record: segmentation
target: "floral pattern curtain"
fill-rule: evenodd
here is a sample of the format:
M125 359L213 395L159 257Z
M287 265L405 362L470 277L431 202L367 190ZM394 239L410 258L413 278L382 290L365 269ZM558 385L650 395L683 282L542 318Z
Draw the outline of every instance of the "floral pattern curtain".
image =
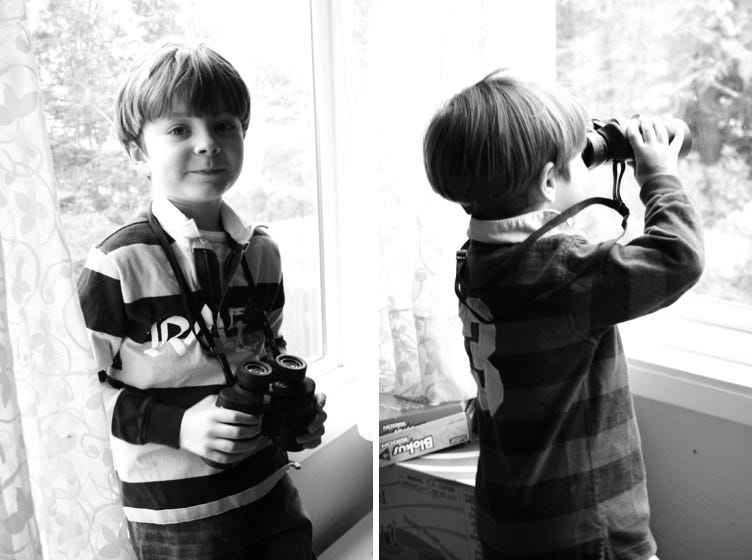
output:
M42 112L35 58L27 31L24 0L4 0L0 2L0 502L0 558L39 559L133 558L109 452L108 434L99 389L73 281L70 258L58 218L54 176Z

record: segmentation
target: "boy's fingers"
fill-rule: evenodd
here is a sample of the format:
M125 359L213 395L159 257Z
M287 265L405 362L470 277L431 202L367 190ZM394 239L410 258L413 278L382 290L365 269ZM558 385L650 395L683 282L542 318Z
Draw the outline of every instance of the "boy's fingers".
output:
M232 440L239 440L250 439L258 436L261 430L261 424L257 423L253 425L236 425L221 423L214 426L211 432L211 435L217 438Z
M315 396L317 407L317 409L321 411L324 407L327 399L325 394L323 393L316 393Z
M656 135L653 122L647 119L640 119L640 126L643 138L646 143L650 143L656 140Z
M326 412L320 411L312 420L307 427L307 433L315 433L322 427L326 420L328 416Z
M211 413L211 417L217 421L228 424L241 424L252 425L258 423L260 419L256 416L235 410L215 406L219 394L214 393L207 396L193 406L195 407L208 409Z
M263 436L260 436L255 438L247 440L239 440L217 439L214 442L213 449L214 451L231 457L259 451L267 447L272 443L270 439Z
M685 135L685 130L683 126L677 126L675 131L675 135L672 140L669 144L674 151L679 154L680 151L683 144L684 139Z
M306 433L300 434L296 436L296 440L300 443L313 440L313 439L320 438L325 434L325 428L322 424L313 431Z
M305 448L306 449L312 449L319 446L322 442L322 438L317 438L319 439L312 440L305 443L301 443L301 446Z
M240 455L253 452L254 453L259 451L271 445L272 444L272 440L264 436L259 436L249 440L239 440L234 447L233 454Z
M639 129L639 125L637 119L632 119L629 124L626 132L631 145L635 146L639 146L644 143Z
M662 123L659 122L654 125L656 133L656 137L659 142L663 144L669 144L668 136L668 132L666 126Z
M305 448L312 448L317 446L321 444L322 438L325 432L324 426L320 426L316 432L312 433L307 433L296 436L296 441Z
M216 417L221 423L236 425L245 425L252 426L260 423L260 418L254 415L229 409L218 408Z
M319 429L323 434L323 425L328 416L326 412L323 409L326 403L326 395L322 393L316 393L315 396L317 413L313 418L306 428L309 435L319 433Z

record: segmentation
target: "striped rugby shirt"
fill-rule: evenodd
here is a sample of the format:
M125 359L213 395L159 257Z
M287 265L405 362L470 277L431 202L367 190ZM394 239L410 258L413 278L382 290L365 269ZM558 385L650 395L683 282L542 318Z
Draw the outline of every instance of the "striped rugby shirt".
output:
M284 451L274 444L225 471L209 467L197 455L178 449L180 426L184 411L209 394L217 393L226 382L220 366L200 345L181 304L178 282L145 214L116 231L91 250L79 281L79 297L97 366L108 374L110 382L102 384L106 415L111 427L111 446L114 464L121 486L125 515L130 521L163 524L189 521L209 517L252 502L267 494L292 464ZM257 304L267 312L274 336L279 337L284 297L278 247L265 232L246 226L226 203L221 207L221 220L228 237L227 258L214 267L206 265L206 251L212 245L202 237L194 221L190 220L164 197L154 197L152 211L166 233L193 297L205 303L201 313L208 327L216 326L216 343L222 347L234 371L242 363L265 353L263 333L245 315L252 296L239 262L245 257L256 285ZM230 278L226 303L215 322L209 302L217 302L221 277Z
M644 234L623 246L612 242L593 244L556 228L537 241L528 252L511 261L515 247L552 217L548 210L497 221L471 220L466 264L458 279L464 287L467 306L460 306L466 349L478 388L478 426L480 449L476 486L477 532L490 557L504 559L648 559L657 549L649 528L649 509L642 452L629 384L626 361L616 323L648 314L673 302L699 279L703 266L703 246L700 219L677 178L666 175L649 179L640 192L646 208Z

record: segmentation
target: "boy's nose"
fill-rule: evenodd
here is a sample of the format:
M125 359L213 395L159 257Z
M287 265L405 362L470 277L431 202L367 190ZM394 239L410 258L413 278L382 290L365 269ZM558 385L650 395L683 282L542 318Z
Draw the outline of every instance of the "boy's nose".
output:
M207 145L202 147L198 147L196 151L200 154L204 155L209 154L216 154L220 152L220 147L216 143L212 145Z
M221 151L220 145L211 133L207 133L202 135L198 138L194 148L196 153L204 155L211 154L215 154Z

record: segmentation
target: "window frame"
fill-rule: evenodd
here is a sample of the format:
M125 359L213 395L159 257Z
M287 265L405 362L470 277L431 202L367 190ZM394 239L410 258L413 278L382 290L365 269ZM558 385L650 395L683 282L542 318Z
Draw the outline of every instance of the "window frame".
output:
M368 387L367 395L378 395L377 354L378 329L356 309L374 310L374 318L378 307L376 281L378 274L376 262L369 262L368 256L379 254L374 216L351 210L374 207L375 193L369 193L351 180L348 125L345 98L347 92L342 40L343 25L343 0L312 0L312 42L316 120L320 223L322 250L322 281L325 330L325 359L312 365L324 383L333 387ZM699 352L697 348L672 348L649 337L626 336L626 352L634 395L689 409L751 426L751 384L730 382L729 378L751 373L750 360L745 365L724 359L719 352ZM705 297L686 293L677 304L639 321L671 317L689 330L708 323L737 333L744 332L751 338L751 306L741 305L742 311L730 316L728 302L706 298L702 310L686 311ZM708 370L720 371L733 369L736 374L714 377ZM362 384L356 371L375 381ZM556 40L545 46L551 50L555 60ZM372 377L368 373L373 366L375 373ZM350 396L358 399L357 391ZM360 292L355 286L365 286Z
M374 193L369 193L363 183L355 184L351 181L348 114L343 101L347 93L344 77L344 48L340 38L343 31L341 0L309 0L311 19L311 33L317 169L323 325L323 357L309 365L309 371L316 378L318 389L328 395L328 417L325 444L356 425L365 437L369 436L371 424L376 421L376 406L353 406L359 402L370 405L370 395L377 395L378 332L376 322L370 319L376 316L377 241L376 225L371 212L352 212L353 208L373 208Z

